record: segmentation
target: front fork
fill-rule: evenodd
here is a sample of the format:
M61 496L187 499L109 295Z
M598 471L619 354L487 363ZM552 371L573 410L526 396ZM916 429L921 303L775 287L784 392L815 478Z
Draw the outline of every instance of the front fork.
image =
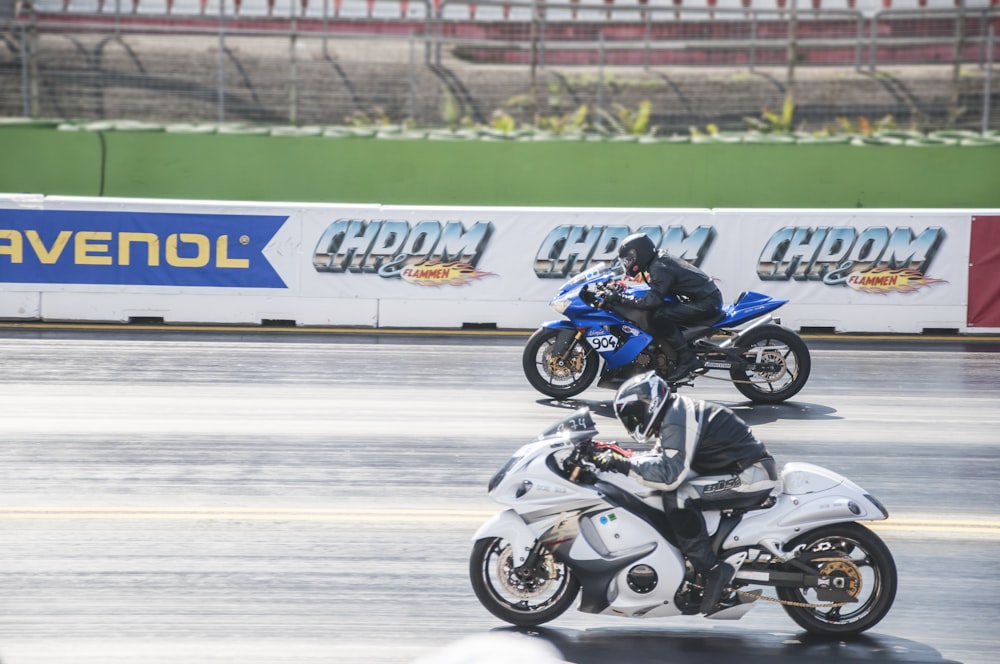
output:
M543 546L540 539L535 542L530 551L523 564L517 567L514 571L520 580L524 582L529 582L537 580L547 580L549 576L548 572L539 565L543 559Z
M561 330L556 339L552 349L552 356L561 362L565 362L568 358L573 346L584 338L586 329L577 328L574 335L570 329ZM582 344L586 350L588 344Z
M538 577L538 561L542 559L542 544L541 540L536 540L534 545L528 553L528 557L524 559L524 563L518 566L515 572L522 580L529 581Z

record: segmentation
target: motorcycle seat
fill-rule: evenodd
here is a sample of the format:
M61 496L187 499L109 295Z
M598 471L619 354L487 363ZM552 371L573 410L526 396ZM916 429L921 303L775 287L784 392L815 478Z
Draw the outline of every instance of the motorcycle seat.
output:
M704 500L695 500L690 502L703 510L715 510L724 511L729 510L744 511L750 511L756 509L763 509L771 506L774 502L771 489L753 492L725 500L714 501Z
M695 326L683 328L682 333L686 341L689 342L707 335L715 329L709 325L695 325Z

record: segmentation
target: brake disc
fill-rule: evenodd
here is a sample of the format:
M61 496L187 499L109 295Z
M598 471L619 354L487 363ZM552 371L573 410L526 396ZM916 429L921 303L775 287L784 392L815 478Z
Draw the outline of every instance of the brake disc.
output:
M554 355L550 352L546 354L546 366L550 374L555 377L562 378L568 377L574 373L579 373L583 370L584 358L584 354L578 347L574 347L568 357L562 357Z
M554 580L547 577L542 577L535 571L545 571L551 569L552 558L550 554L546 554L535 570L527 571L514 565L512 548L508 546L500 555L497 563L499 581L504 590L518 598L530 598L546 592Z

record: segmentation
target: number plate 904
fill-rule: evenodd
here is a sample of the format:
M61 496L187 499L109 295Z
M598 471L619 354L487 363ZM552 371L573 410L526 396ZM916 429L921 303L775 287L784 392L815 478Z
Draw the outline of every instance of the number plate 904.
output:
M599 351L606 350L616 350L619 344L619 340L613 335L607 334L605 335L588 336L587 339L588 343L595 349Z

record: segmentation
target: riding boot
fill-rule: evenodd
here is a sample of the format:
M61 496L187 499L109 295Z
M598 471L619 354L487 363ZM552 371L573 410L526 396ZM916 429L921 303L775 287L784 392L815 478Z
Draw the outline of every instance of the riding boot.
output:
M700 612L707 614L718 604L725 588L731 581L736 570L727 563L719 562L711 544L704 518L700 511L692 509L672 509L667 516L673 530L678 547L697 573L702 577L703 591Z
M669 342L676 354L675 369L664 378L668 383L683 380L695 369L700 368L701 364L699 360L684 338L681 330L676 330L671 336Z
M703 575L704 581L704 586L702 600L700 606L700 613L707 614L712 611L719 602L725 588L732 580L735 574L735 568L727 563L720 562Z

